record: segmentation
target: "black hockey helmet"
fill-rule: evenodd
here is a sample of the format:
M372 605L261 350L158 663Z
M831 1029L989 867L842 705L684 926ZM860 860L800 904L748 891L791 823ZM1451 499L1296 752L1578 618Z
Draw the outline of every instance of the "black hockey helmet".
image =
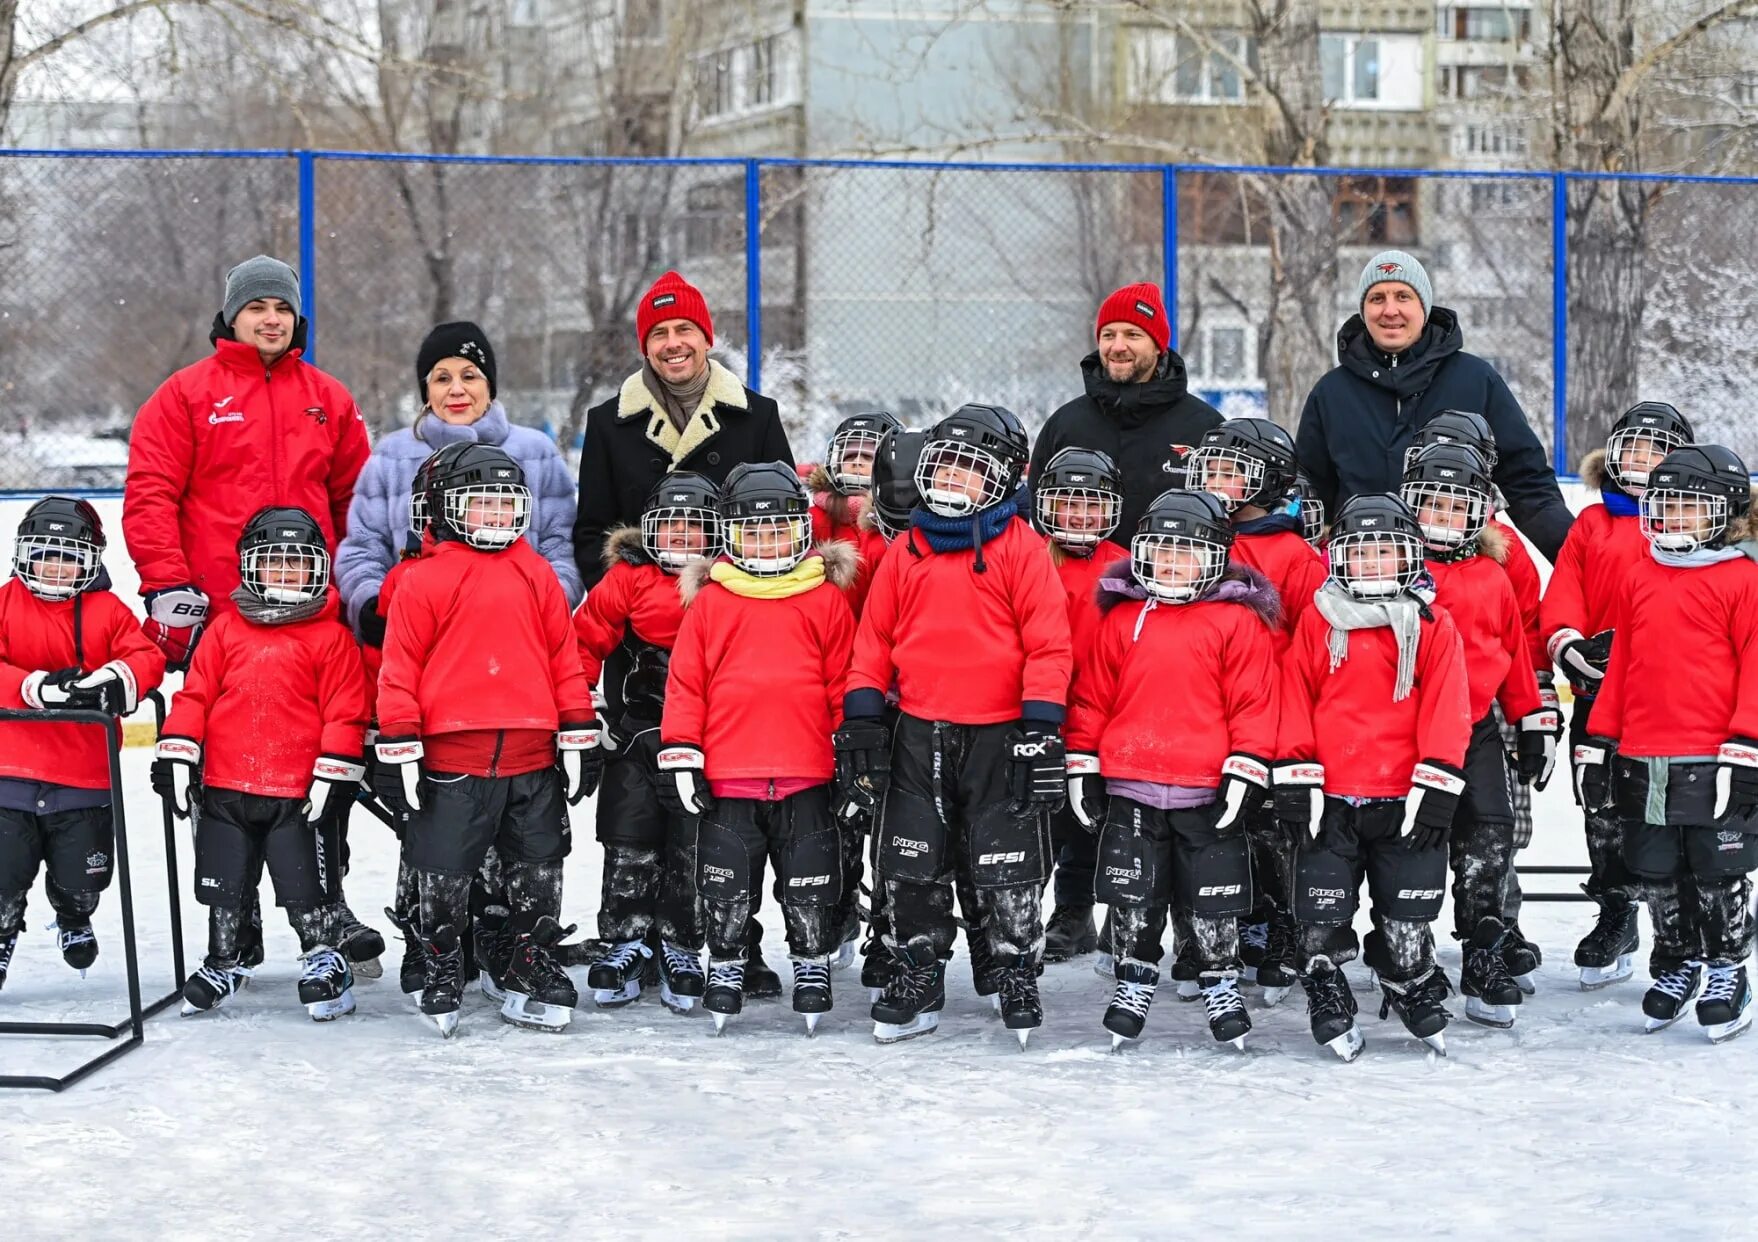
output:
M1414 514L1401 498L1388 493L1367 493L1350 498L1339 510L1328 540L1329 576L1354 598L1371 601L1387 599L1413 587L1424 570L1424 544Z
M1092 548L1108 537L1116 528L1121 516L1122 484L1120 473L1109 455L1101 451L1071 446L1061 449L1048 460L1041 474L1031 479L1035 514L1039 528L1060 544L1072 548Z
M879 442L884 433L901 427L899 420L888 411L876 410L848 416L839 423L829 439L824 466L835 490L843 494L868 491L872 484L873 462L876 458ZM864 457L867 463L864 470L845 468L845 461L852 453L857 463Z
M98 577L106 542L98 512L87 500L51 495L32 504L17 527L14 555L14 572L33 595L50 602L69 599L93 586Z
M1728 448L1714 444L1691 444L1673 450L1649 473L1648 482L1639 500L1641 533L1660 550L1683 552L1705 547L1717 547L1724 544L1729 523L1746 516L1751 510L1751 481L1745 462Z
M428 491L435 471L453 459L468 446L470 442L455 442L440 448L428 456L417 469L411 484L410 517L410 528L418 536L425 534L430 523L427 502Z
M1222 578L1234 537L1225 506L1219 497L1204 491L1167 490L1150 503L1130 544L1131 574L1150 595L1164 602L1185 603L1202 596Z
M1614 424L1607 441L1605 468L1612 481L1625 493L1639 498L1658 459L1694 441L1694 432L1688 420L1672 405L1657 401L1644 401L1630 408ZM1652 463L1647 471L1635 465L1627 468L1622 463L1626 453L1639 445L1646 445Z
M1319 547L1324 537L1326 522L1325 504L1308 476L1303 471L1298 473L1289 495L1297 502L1297 513L1301 522L1303 538L1315 548Z
M331 561L323 531L314 517L304 509L271 505L258 511L246 524L237 543L241 582L245 591L264 603L281 605L301 603L321 598L329 587Z
M1244 505L1271 508L1292 487L1298 468L1293 439L1285 429L1269 419L1254 417L1232 418L1205 433L1200 443L1185 456L1186 487L1195 491L1206 491L1219 497L1229 513Z
M1415 514L1425 545L1440 552L1463 551L1473 546L1486 525L1491 509L1494 487L1487 464L1475 449L1462 443L1437 442L1421 450L1406 467L1399 495Z
M721 492L719 511L724 525L723 536L726 552L735 565L749 573L761 576L785 574L799 564L811 546L811 499L795 469L784 462L742 463L731 470Z
M721 496L720 489L712 480L698 473L679 471L664 476L648 496L639 520L642 548L654 562L669 572L681 570L688 561L697 557L715 558L720 554L723 546L719 507ZM700 539L690 537L691 526L699 533Z
M916 469L916 483L927 509L943 517L963 517L985 510L1012 497L1029 456L1029 440L1020 419L1005 407L966 403L939 421L931 430ZM935 477L943 471L959 471L967 482L960 486L934 486ZM977 497L969 496L969 478L980 479Z
M430 472L427 489L427 511L436 539L460 540L477 549L492 551L509 547L527 532L531 517L531 497L522 468L504 449L474 442L462 446L456 455L436 462Z
M928 432L899 427L884 434L878 446L869 496L875 521L881 533L888 539L895 539L909 527L911 514L922 502L915 475L928 436Z
M1405 453L1404 465L1407 470L1421 451L1435 444L1463 444L1477 451L1492 476L1498 461L1498 450L1493 432L1485 418L1479 413L1454 409L1441 411L1416 431Z

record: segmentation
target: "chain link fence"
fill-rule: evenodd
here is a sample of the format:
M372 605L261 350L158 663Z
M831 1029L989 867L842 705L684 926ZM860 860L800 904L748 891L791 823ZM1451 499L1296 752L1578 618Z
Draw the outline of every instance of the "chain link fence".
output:
M1143 279L1166 287L1191 388L1229 414L1267 412L1292 426L1309 387L1330 364L1364 262L1380 248L1410 249L1429 267L1437 303L1458 313L1467 349L1492 359L1564 473L1574 469L1622 408L1639 398L1671 400L1711 436L1758 462L1758 424L1745 409L1758 372L1758 221L1747 180L1106 165L992 165L780 160L611 161L329 153L0 152L0 491L119 488L133 413L165 376L204 355L226 268L251 253L270 252L303 265L317 362L351 386L376 435L411 422L418 408L412 360L428 327L451 318L479 321L498 349L500 396L514 420L547 429L573 462L586 408L612 394L638 363L634 302L659 272L675 267L706 293L720 358L780 402L799 458L814 458L841 415L878 405L915 424L972 398L1009 404L1033 427L1082 390L1079 360L1093 348L1093 312L1109 290Z

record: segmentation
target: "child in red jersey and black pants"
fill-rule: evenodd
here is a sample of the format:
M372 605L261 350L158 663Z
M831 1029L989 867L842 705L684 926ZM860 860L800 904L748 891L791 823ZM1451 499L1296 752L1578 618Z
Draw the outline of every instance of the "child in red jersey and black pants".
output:
M1095 598L1101 575L1129 556L1126 550L1109 540L1120 519L1122 504L1121 477L1109 454L1071 446L1051 456L1040 477L1030 480L1037 528L1046 534L1049 555L1066 595L1076 668L1100 617ZM1093 916L1097 841L1066 806L1051 814L1051 834L1055 865L1053 913L1045 929L1044 961L1055 962L1092 952L1099 942Z
M672 814L660 799L654 780L671 654L684 616L679 577L690 565L720 556L719 487L702 475L679 471L663 478L647 501L638 526L612 529L605 541L606 572L575 613L574 622L587 682L602 687L608 726L618 742L608 759L597 803L597 837L605 852L598 931L608 948L587 974L597 1005L614 1008L635 1001L657 968L662 1003L677 1012L688 1012L704 994L706 981L700 959L704 941L696 891L696 824L693 817ZM659 944L649 943L656 927Z
M578 994L550 950L568 931L559 925L563 860L570 846L566 806L595 790L602 763L598 729L565 597L551 567L522 538L532 512L522 470L505 452L476 443L431 470L426 505L435 549L405 569L388 621L379 686L381 792L408 821L402 844L420 891L419 927L427 970L419 1007L448 1036L456 1029L462 989L461 931L469 914L470 885L491 845L500 855L510 914L489 974L505 1000L501 1016L511 1023L555 1029L568 1023Z
M1354 1021L1356 1003L1340 965L1357 956L1351 925L1363 876L1368 882L1375 924L1364 951L1383 991L1382 1018L1393 1008L1413 1035L1444 1051L1447 982L1434 961L1430 926L1441 909L1448 867L1447 838L1466 783L1462 766L1471 729L1466 669L1458 631L1447 611L1434 605L1419 529L1409 508L1395 496L1366 494L1344 504L1331 531L1329 577L1298 625L1282 665L1278 758L1273 777L1278 818L1296 843L1292 901L1301 932L1301 972L1314 1039L1350 1061L1364 1044Z
M84 709L126 714L163 679L165 658L141 630L139 619L109 590L102 562L105 540L99 517L88 501L49 496L32 505L18 526L13 563L15 576L0 589L0 706L12 709ZM46 888L65 962L84 973L99 953L90 919L111 879L114 848L108 752L103 732L91 724L0 721L0 986L5 983L38 867L47 867Z
M872 501L870 495L880 442L887 433L902 430L898 419L887 411L880 410L848 416L838 424L829 441L824 462L811 471L806 483L812 494L812 534L815 545L834 539L851 545L859 555L854 584L847 595L857 622L873 575L889 541L863 521Z
M1652 961L1655 981L1642 1002L1650 1032L1672 1024L1696 1001L1696 1017L1713 1043L1732 1038L1751 1024L1751 992L1746 963L1753 946L1750 873L1758 863L1758 566L1748 466L1719 444L1677 448L1650 471L1640 503L1640 524L1652 554L1627 569L1609 660L1577 757L1583 805L1594 811L1614 805L1623 826L1623 860L1645 888L1655 939Z
M784 462L737 465L722 488L720 511L726 556L710 565L700 560L685 570L686 610L672 655L656 765L660 792L675 813L698 818L698 887L706 913L709 973L704 1003L720 1029L743 1008L750 913L764 880L764 861L773 863L793 968L793 1009L804 1016L809 1034L832 1005L829 956L839 942L843 852L831 803L832 735L841 718L839 687L847 670L855 626L845 593L853 578L855 553L839 540L811 549L810 501L795 472Z
M1027 459L1027 436L1017 417L998 406L966 405L940 420L923 449L915 477L924 502L879 569L858 631L838 744L838 798L876 800L881 789L879 869L891 905L889 939L898 969L873 1007L876 1038L885 1043L934 1030L944 1001L944 971L953 943L952 878L965 863L980 906L983 933L1000 969L999 992L1003 1021L1023 1040L1043 1020L1036 982L1042 947L1041 903L1048 843L1045 811L1065 800L1061 723L1071 671L1068 604L1040 538L1018 514L1020 473ZM885 700L895 678L899 697L895 738L884 724Z
M1274 638L1279 656L1325 578L1324 562L1306 539L1298 509L1287 500L1298 479L1294 440L1280 425L1262 418L1235 418L1209 431L1186 458L1186 487L1218 496L1227 510L1234 535L1230 559L1261 574L1275 590L1280 602L1280 619ZM1296 933L1289 893L1292 843L1277 828L1272 802L1267 795L1248 806L1243 824L1252 846L1257 905L1240 926L1244 978L1260 985L1265 1004L1278 1004L1296 982ZM1190 955L1184 920L1175 919L1176 950L1172 974L1183 996L1196 987L1196 966Z

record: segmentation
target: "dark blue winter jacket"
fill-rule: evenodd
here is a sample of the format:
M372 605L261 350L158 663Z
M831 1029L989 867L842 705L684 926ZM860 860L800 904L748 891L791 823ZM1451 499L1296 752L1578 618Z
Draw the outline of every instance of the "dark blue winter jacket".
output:
M1481 358L1462 351L1463 338L1455 313L1435 306L1418 342L1400 355L1388 355L1374 347L1362 317L1353 315L1338 332L1338 364L1314 386L1303 409L1296 440L1298 458L1333 517L1342 502L1357 494L1396 491L1402 479L1404 454L1416 430L1445 409L1479 412L1496 436L1498 460L1494 475L1515 525L1553 562L1574 519L1560 493L1553 470L1520 405L1496 370Z

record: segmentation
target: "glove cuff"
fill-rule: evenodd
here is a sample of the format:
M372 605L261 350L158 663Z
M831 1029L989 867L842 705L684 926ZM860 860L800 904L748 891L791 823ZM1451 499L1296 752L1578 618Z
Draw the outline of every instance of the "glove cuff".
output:
M1560 664L1560 655L1563 647L1572 642L1583 641L1585 636L1575 629L1566 627L1557 631L1547 640L1546 649L1547 654L1553 664Z
M1307 761L1289 761L1275 764L1272 770L1273 784L1278 787L1318 787L1323 785L1325 777L1325 769L1323 764L1309 760Z
M103 665L82 681L89 683L92 676L109 669L121 684L124 694L124 714L132 713L139 704L138 684L131 668L122 660L112 660Z
M365 778L365 764L355 757L347 757L323 754L314 763L313 778L339 784L356 784Z
M699 748L688 745L669 745L661 748L657 755L657 766L660 771L667 772L692 769L699 770L703 769L705 762L703 753Z
M168 736L159 738L155 748L155 759L187 763L193 766L200 764L202 756L202 745L191 739L175 736Z
M1519 729L1523 732L1557 733L1561 726L1560 712L1552 708L1544 708L1520 718Z
M423 743L419 737L401 736L387 737L381 736L374 748L376 757L380 763L391 764L401 764L420 761L424 755Z
M1242 752L1235 752L1227 756L1222 765L1221 772L1222 778L1233 777L1251 784L1261 789L1269 789L1271 781L1271 766L1262 758Z
M20 688L21 697L26 706L43 711L44 705L40 696L40 689L48 674L45 670L37 670L25 675Z
M1735 738L1722 744L1717 755L1718 762L1726 765L1753 768L1758 768L1758 743L1749 739Z
M1100 763L1097 755L1076 752L1065 755L1065 773L1071 777L1100 775Z
M597 723L585 725L565 726L557 731L555 738L558 751L583 751L597 749L601 744L601 733Z
M1414 788L1431 790L1455 797L1461 796L1466 788L1466 779L1462 770L1438 761L1424 759L1415 766L1411 779Z
M1589 737L1574 747L1573 756L1575 764L1590 765L1599 765L1606 764L1615 750L1615 745L1605 739Z

